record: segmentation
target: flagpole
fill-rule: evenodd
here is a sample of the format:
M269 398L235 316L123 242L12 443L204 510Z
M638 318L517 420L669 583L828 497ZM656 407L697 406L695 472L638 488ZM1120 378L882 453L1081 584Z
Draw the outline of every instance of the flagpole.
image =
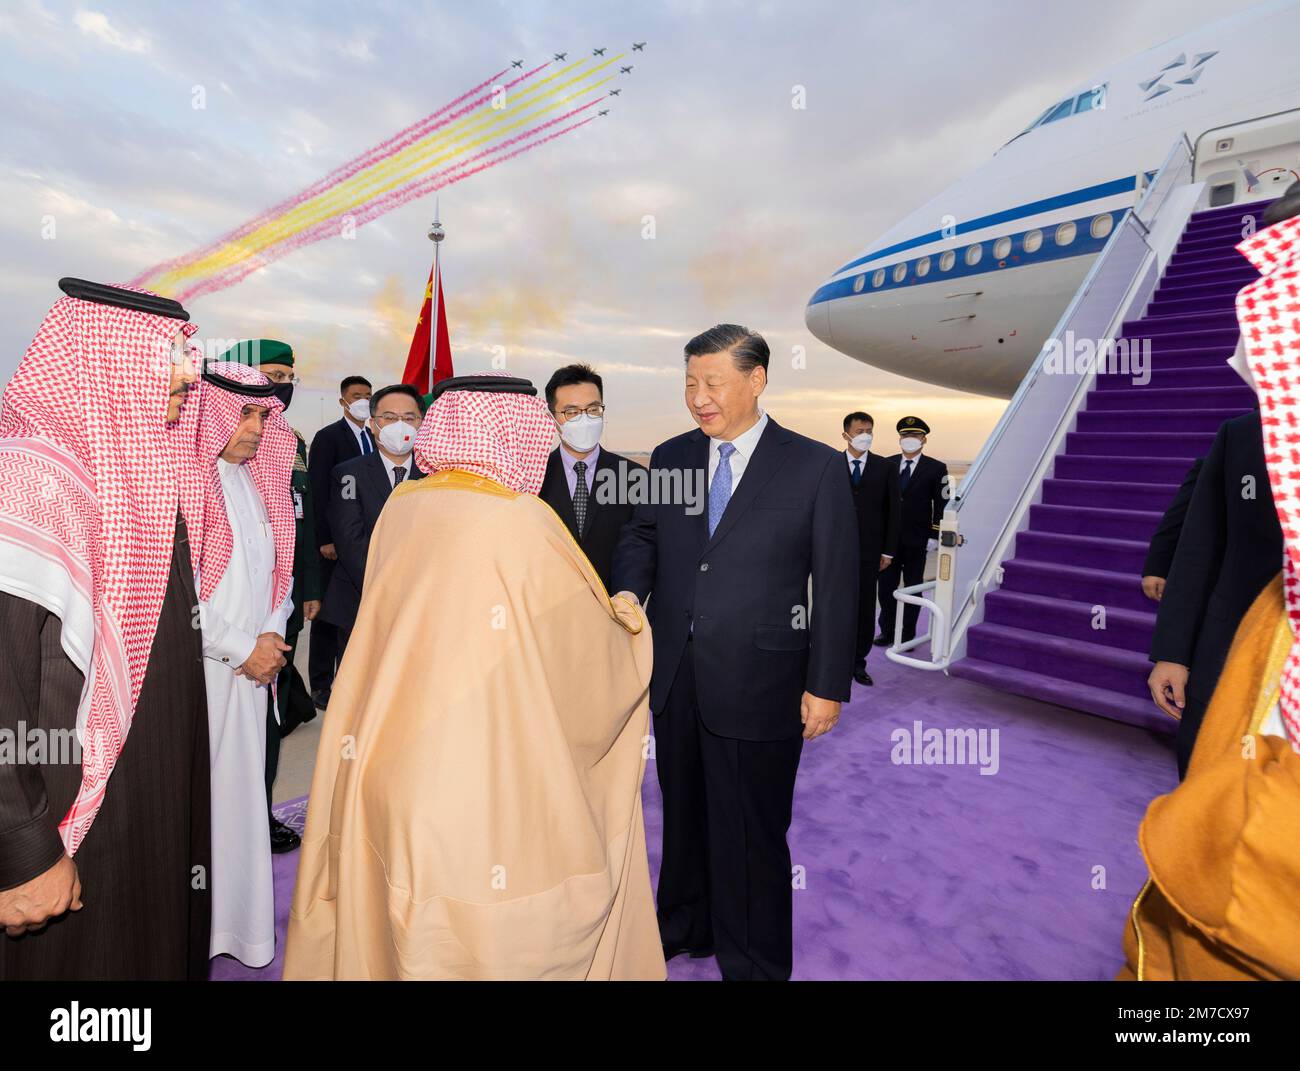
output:
M427 237L435 243L435 261L433 273L431 300L430 347L428 383L428 392L433 391L436 363L439 315L440 281L440 247L446 233L439 219L438 200L435 200L435 218L428 231Z

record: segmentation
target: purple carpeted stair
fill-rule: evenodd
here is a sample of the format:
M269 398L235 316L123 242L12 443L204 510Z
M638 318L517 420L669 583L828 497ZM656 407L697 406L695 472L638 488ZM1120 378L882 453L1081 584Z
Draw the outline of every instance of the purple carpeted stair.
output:
M1138 385L1128 374L1099 374L1043 488L1041 503L1031 506L1028 527L1016 537L1015 556L1005 562L1001 587L986 594L984 620L968 632L966 657L951 666L951 673L1001 690L1149 728L1172 732L1174 723L1154 707L1147 688L1148 650L1155 621L1154 605L1140 591L1140 574L1150 537L1193 460L1206 453L1221 422L1254 406L1254 394L1225 363L1237 343L1234 295L1257 274L1233 247L1242 240L1243 217L1260 215L1267 202L1205 210L1192 216L1143 318L1123 324L1124 339L1151 339L1150 382Z

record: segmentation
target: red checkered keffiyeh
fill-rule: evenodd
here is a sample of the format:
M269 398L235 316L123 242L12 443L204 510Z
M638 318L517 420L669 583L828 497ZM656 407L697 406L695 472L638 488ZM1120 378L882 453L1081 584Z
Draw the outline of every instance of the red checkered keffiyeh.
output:
M548 457L555 441L556 427L542 398L526 394L447 390L433 403L417 434L414 446L415 459L425 473L457 468L481 475L520 492L535 495L541 490Z
M59 829L69 856L76 853L103 801L108 781L129 732L165 596L183 482L193 484L190 461L166 420L174 337L182 330L188 338L197 328L176 319L63 296L49 311L0 399L0 590L43 606L60 618L62 647L85 678L76 721L82 748L82 784Z
M1236 247L1261 273L1261 278L1239 292L1236 303L1243 344L1259 396L1267 469L1284 539L1284 587L1286 608L1293 636L1300 636L1300 216L1270 226ZM1283 669L1279 699L1280 711L1293 747L1300 752L1300 642L1293 646Z
M282 416L283 404L276 398L237 394L200 379L196 399L190 402L181 423L196 444L196 464L202 483L202 503L185 514L195 518L190 524L200 599L210 600L232 556L233 536L226 507L217 462L241 420L243 406L251 404L270 409L256 455L245 464L267 510L275 545L275 585L267 611L281 604L291 589L295 538L295 515L292 500L291 475L297 447L294 433ZM206 370L231 380L252 385L267 385L267 377L249 366L230 362L207 363Z

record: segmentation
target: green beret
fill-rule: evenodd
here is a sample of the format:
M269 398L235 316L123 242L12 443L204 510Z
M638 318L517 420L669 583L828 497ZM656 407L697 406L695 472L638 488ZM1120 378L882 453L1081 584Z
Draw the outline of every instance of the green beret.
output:
M294 360L292 348L286 343L271 339L243 340L231 347L220 356L218 360L243 364L256 367L262 364L280 364L293 366Z
M921 418L914 416L905 416L896 424L896 429L900 434L907 433L917 433L927 435L930 433L930 427Z

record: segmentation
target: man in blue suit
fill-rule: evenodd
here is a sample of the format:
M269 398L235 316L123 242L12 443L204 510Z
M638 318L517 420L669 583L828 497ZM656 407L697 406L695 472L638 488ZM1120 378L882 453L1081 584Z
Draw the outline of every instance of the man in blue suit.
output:
M832 729L851 690L857 618L859 539L852 497L839 452L782 428L757 406L767 382L769 348L760 334L724 323L692 339L686 346L685 402L699 428L660 444L650 458L652 501L638 503L622 534L614 560L613 587L646 603L655 642L650 696L656 742L656 763L664 804L663 858L657 894L659 923L666 954L715 955L725 979L789 979L792 968L792 876L787 834L802 743Z

